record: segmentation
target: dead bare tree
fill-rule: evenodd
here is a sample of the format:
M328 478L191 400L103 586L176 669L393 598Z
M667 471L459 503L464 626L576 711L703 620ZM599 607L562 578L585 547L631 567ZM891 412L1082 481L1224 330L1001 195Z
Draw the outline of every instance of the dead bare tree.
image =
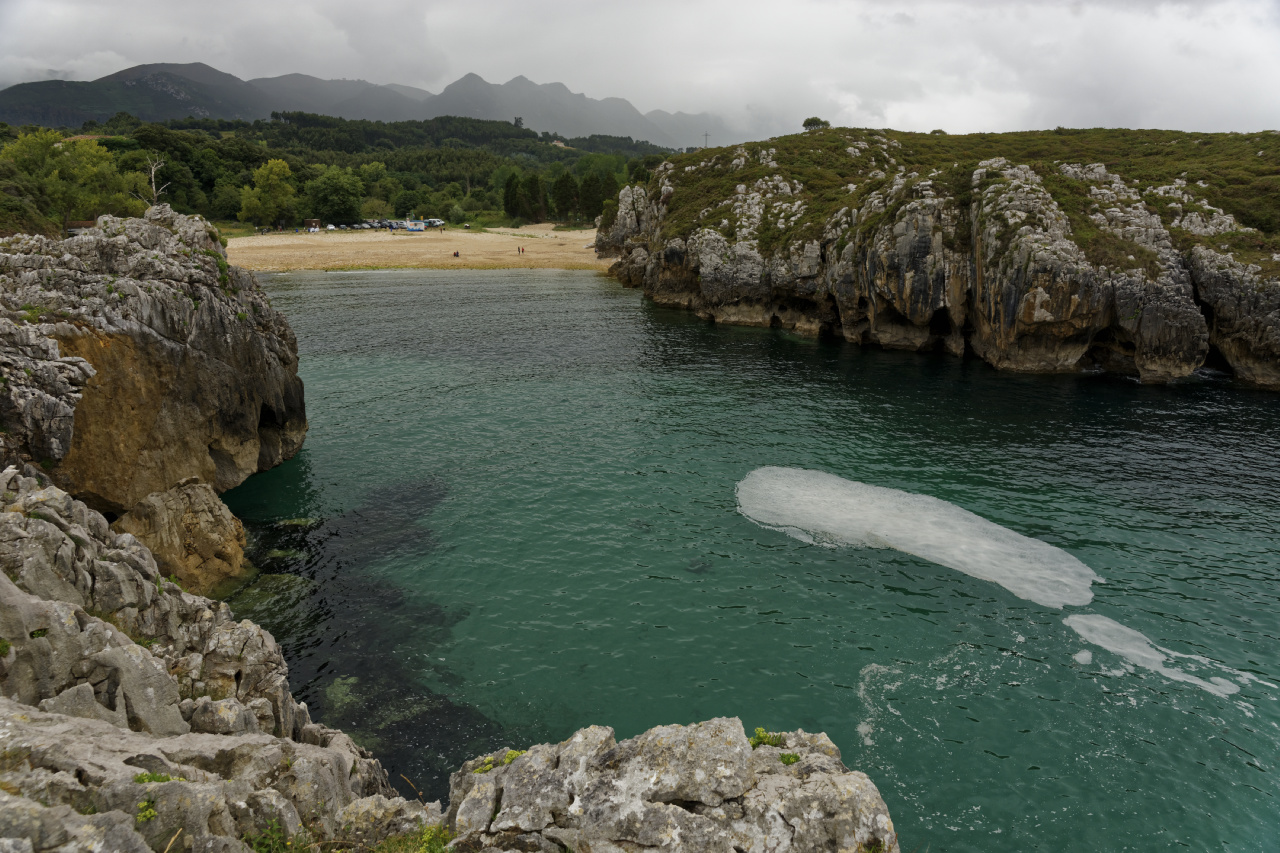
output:
M135 192L130 194L151 206L158 204L161 197L169 185L168 181L162 185L157 186L158 172L166 165L166 161L148 154L146 164L148 185L141 193Z

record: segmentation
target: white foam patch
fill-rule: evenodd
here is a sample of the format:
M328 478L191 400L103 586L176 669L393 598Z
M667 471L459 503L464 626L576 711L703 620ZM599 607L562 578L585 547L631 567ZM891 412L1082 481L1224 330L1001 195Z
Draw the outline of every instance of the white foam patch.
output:
M1067 617L1063 622L1087 641L1115 653L1136 666L1158 673L1169 679L1191 684L1219 696L1228 696L1239 692L1241 686L1223 677L1200 678L1170 664L1174 659L1179 658L1212 665L1211 661L1200 656L1183 655L1156 646L1144 635L1107 617L1095 614L1080 614ZM1230 673L1252 680L1246 674L1227 669Z
M1092 652L1088 650L1081 650L1074 655L1073 658L1077 663L1083 666L1089 666L1092 662Z
M784 532L802 541L898 550L1000 585L1017 596L1048 607L1088 604L1092 599L1091 583L1103 581L1087 566L1064 550L1014 532L939 498L865 484L818 471L767 466L751 472L736 487L739 512L760 525Z

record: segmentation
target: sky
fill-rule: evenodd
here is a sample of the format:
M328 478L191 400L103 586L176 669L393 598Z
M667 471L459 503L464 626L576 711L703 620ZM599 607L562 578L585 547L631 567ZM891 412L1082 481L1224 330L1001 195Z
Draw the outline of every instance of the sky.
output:
M470 71L499 84L521 74L538 83L560 82L593 98L625 97L641 110L713 112L744 137L761 138L797 130L803 118L814 114L838 125L961 132L1104 126L1247 132L1280 127L1280 0L1041 0L924 0L648 1L628 4L582 0L371 0L218 0L0 0L0 86L50 78L88 80L141 63L200 61L245 79L293 72L419 86L434 92Z

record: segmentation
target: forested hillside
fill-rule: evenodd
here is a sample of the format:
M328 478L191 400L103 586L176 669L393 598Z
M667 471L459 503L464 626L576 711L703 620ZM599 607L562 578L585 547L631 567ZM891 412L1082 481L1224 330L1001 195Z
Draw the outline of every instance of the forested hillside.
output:
M339 224L379 218L436 217L456 222L591 221L625 181L646 179L668 150L626 137L557 138L504 122L452 117L390 123L341 119L303 113L275 113L271 120L188 119L149 124L121 112L104 124L90 120L75 133L62 129L0 126L0 235L23 231L57 234L70 222L92 219L104 213L137 215L158 195L181 212L198 213L216 221L237 220L259 226L293 227L309 217Z

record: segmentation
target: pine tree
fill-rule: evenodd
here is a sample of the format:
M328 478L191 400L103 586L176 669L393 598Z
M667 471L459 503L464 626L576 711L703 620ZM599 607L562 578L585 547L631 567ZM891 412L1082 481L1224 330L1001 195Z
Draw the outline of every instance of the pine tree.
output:
M564 221L568 221L576 210L579 191L578 183L571 173L566 171L557 178L552 185L550 195L557 216Z
M519 181L517 175L513 174L508 177L504 188L503 203L504 212L510 217L515 217L520 215L519 193Z
M593 219L601 213L604 197L600 177L593 171L585 177L581 184L579 194L579 208L585 217Z

